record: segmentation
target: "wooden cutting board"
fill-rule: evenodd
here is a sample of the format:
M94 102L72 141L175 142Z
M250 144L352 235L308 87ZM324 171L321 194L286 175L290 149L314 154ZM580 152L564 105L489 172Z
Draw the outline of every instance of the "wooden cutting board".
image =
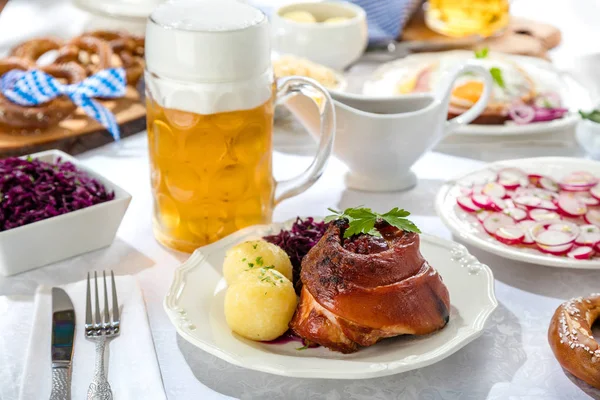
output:
M57 126L38 132L27 132L0 130L0 157L25 155L49 149L59 149L71 154L77 154L95 148L113 141L112 137L101 124L90 118L79 109L72 116L60 122ZM141 93L138 89L128 86L125 97L118 99L101 101L104 106L114 113L121 130L121 137L125 137L144 130L146 126L144 102Z
M459 39L447 37L430 30L425 24L423 11L419 10L411 19L404 29L400 39L404 41L424 41L449 45L453 48L473 49L487 46L490 50L504 53L524 55L548 59L547 51L559 45L561 41L561 33L559 29L551 25L517 17L512 17L508 27L502 35L495 37L484 39L469 38L465 39Z

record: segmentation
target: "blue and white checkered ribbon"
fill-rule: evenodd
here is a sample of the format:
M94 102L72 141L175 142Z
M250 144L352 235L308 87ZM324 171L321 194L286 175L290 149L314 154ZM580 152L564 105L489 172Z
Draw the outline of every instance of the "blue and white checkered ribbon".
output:
M63 84L57 79L39 70L22 71L18 70L9 71L0 78L0 90L6 98L15 103L24 106L35 106L43 104L61 95L66 95L89 116L101 123L111 134L117 142L120 138L120 131L114 115L102 105L93 99L94 97L107 98L117 98L125 96L126 76L124 68L113 68L103 70L79 82L71 84Z

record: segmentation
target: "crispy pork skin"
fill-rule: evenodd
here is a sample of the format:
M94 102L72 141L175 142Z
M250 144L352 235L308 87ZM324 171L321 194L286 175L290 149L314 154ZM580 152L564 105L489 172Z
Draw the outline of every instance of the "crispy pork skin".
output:
M419 236L414 233L408 233L382 222L376 225L389 247L381 252L381 246L349 245L342 237L348 222L339 220L332 223L323 237L303 259L301 277L303 287L299 306L289 326L299 335L310 342L317 343L333 350L348 353L356 351L362 346L371 346L383 338L406 334L422 335L434 332L444 327L448 323L450 304L448 291L439 275L422 256L419 249ZM374 248L376 252L362 254L355 252L356 248Z

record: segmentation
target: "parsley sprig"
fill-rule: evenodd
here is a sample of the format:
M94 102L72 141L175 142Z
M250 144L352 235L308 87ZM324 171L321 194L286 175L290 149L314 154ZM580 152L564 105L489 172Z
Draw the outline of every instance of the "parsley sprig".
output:
M382 236L375 228L375 223L379 220L383 220L387 222L391 225L399 229L409 232L421 233L421 232L414 223L407 219L410 214L408 211L396 207L389 211L383 214L376 213L369 208L360 207L356 208L348 208L342 212L332 209L327 209L334 214L325 218L325 222L329 222L336 219L344 218L349 221L349 226L344 233L344 238L346 238L363 233L375 236Z

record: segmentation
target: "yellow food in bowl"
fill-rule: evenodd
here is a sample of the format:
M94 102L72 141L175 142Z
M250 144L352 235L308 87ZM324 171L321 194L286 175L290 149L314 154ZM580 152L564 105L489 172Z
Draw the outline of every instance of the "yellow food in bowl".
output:
M227 289L224 305L224 310L227 323L232 331L248 339L259 341L266 341L273 340L285 333L288 329L288 325L295 312L297 304L297 298L291 281L274 269L261 268L244 271L238 280Z
M223 275L229 285L233 284L243 272L247 270L258 269L262 267L271 267L279 272L289 280L292 280L292 266L288 256L280 247L262 240L248 241L237 245L229 249L226 253L223 265Z
M309 12L305 11L290 11L290 12L283 14L282 17L289 20L300 23L315 23L317 22L315 17Z
M328 89L336 89L340 84L337 74L333 70L329 68L306 59L290 55L284 55L273 61L273 66L275 77L280 78L290 76L304 76L315 80Z

